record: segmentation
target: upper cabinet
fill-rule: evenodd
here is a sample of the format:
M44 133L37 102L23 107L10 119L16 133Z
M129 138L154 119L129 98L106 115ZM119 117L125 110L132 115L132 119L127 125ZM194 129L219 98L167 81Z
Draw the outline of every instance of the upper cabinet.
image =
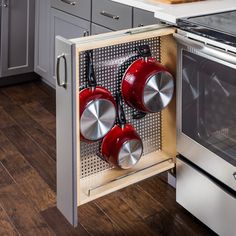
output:
M0 64L0 77L3 77L30 72L32 72L34 67L34 35L35 1L33 0L2 0L1 15L1 27Z

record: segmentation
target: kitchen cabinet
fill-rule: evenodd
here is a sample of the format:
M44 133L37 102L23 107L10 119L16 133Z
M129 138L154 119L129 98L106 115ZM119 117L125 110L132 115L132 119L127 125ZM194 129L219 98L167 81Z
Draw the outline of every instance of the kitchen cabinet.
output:
M34 64L34 24L35 0L20 0L22 1L14 0L3 0L1 10L1 41L0 50L0 77L5 77L29 72L33 72Z
M154 13L152 12L151 12L136 8L134 8L133 11L133 27L147 26L148 25L156 24L158 23L158 19L154 17Z
M51 4L52 8L54 8L65 12L78 17L83 18L87 20L90 20L91 16L91 0L51 0Z
M35 72L41 76L44 80L45 82L50 81L50 75L49 70L50 72L51 63L49 59L50 57L50 5L50 1L46 0L36 0L36 4L35 9L36 9L35 20L35 64L34 68Z
M132 26L132 7L127 6L117 3L115 3L109 0L93 0L92 4L92 22L96 23L110 29L115 30L119 30L129 28L133 27Z
M95 35L109 32L112 32L112 30L106 28L96 24L92 23L91 26L91 35Z
M56 42L56 57L58 61L56 90L57 118L57 207L72 225L77 226L77 207L88 202L122 188L160 173L171 169L175 167L176 146L176 128L175 99L173 99L170 105L160 113L152 115L147 115L144 120L140 120L136 121L132 119L132 109L127 107L124 109L128 112L129 122L136 122L135 126L143 137L144 149L144 155L136 166L131 169L120 169L112 168L104 161L99 153L99 143L85 143L80 140L79 104L78 95L80 90L80 86L86 84L86 73L85 52L88 50L93 50L95 70L96 76L99 84L113 91L113 95L120 90L119 83L116 82L119 78L119 64L129 55L133 55L139 43L151 44L156 56L158 57L162 64L166 66L172 74L175 74L176 68L176 56L177 50L176 43L173 37L175 29L161 25L154 28L152 26L126 30L82 38L76 39L66 39L62 37L57 37Z
M55 40L56 36L61 36L67 38L76 38L81 37L87 32L91 33L90 32L90 22L63 12L55 9L51 9L51 17L50 44L50 60L51 64L50 69L50 83L54 85L55 83Z

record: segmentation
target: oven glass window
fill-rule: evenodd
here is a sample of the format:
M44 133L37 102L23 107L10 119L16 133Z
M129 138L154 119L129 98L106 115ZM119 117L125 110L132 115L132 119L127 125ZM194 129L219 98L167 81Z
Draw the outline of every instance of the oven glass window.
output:
M227 65L222 64L187 51L183 51L182 88L182 132L194 140L232 164L236 166L236 70Z

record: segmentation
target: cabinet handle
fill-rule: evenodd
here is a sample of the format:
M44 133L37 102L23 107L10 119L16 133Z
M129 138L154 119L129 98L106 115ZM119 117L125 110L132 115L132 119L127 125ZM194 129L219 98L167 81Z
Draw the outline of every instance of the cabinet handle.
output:
M2 6L5 8L9 7L8 6L8 0L3 0Z
M59 0L67 4L74 6L76 5L76 2L75 1L65 0Z
M57 83L59 87L62 87L66 89L67 83L67 63L65 54L62 54L57 57L57 62L56 69L57 73L56 77L57 79ZM62 81L61 83L60 72L60 64L62 58L64 60L65 76L63 83Z
M104 16L115 20L119 20L121 18L117 15L114 15L109 13L105 11L101 11L100 14Z

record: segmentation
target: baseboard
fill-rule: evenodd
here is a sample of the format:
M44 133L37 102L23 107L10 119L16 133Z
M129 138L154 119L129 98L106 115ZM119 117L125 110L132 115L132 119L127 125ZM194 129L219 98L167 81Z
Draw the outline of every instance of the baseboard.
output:
M37 74L35 72L31 72L29 73L23 74L0 78L0 87L2 87L16 84L32 81L39 80L41 77Z
M49 83L49 80L42 77L41 76L42 81L49 86L54 89L56 88L56 85L51 83L50 81Z
M168 184L172 186L174 188L176 188L176 176L174 175L170 172L168 172Z

